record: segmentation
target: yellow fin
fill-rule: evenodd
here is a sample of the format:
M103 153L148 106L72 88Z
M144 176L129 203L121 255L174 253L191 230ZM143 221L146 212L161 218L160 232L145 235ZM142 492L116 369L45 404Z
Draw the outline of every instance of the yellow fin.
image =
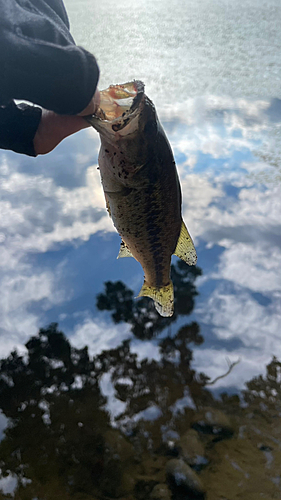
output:
M125 244L123 240L122 240L119 253L117 257L117 259L125 257L133 257L133 256L127 245Z
M163 287L152 287L148 286L145 281L139 293L138 297L147 296L153 299L155 307L157 311L161 316L165 317L169 317L173 315L174 309L174 298L173 285L171 281L168 285Z
M183 221L182 220L181 230L180 234L174 254L177 256L189 265L195 265L197 261L197 256L195 248L191 237Z

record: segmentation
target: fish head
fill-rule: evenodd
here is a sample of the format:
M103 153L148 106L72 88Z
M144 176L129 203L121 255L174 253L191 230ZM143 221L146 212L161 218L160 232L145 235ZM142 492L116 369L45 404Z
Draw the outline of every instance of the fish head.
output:
M95 114L84 118L100 133L101 138L109 142L113 143L123 138L129 139L134 137L143 133L147 134L152 132L153 128L157 127L156 112L153 104L144 92L144 83L138 80L116 85L110 85L107 89L100 91L100 106Z

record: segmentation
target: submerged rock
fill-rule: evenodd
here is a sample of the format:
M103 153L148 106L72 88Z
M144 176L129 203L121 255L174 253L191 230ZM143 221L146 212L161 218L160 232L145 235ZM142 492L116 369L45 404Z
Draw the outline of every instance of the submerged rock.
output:
M187 464L191 466L195 466L199 467L207 463L207 459L205 457L205 452L204 447L198 436L197 432L193 429L189 429L179 440L177 444L179 451L180 455Z
M122 493L123 494L127 494L133 492L135 487L135 480L132 474L125 472L122 477L120 490Z
M216 409L210 408L206 408L198 412L193 422L192 427L197 430L205 433L212 434L216 435L221 438L226 437L230 437L234 431L231 423L228 417L221 411Z
M150 498L154 500L171 500L171 492L167 485L163 483L158 483L153 489L151 493Z
M134 491L135 485L135 481L131 472L134 466L134 449L130 442L117 430L112 429L105 432L104 437L104 446L105 450L103 464L103 477L100 486L102 494L114 498L120 497L121 495L128 494Z
M167 478L172 484L176 489L179 489L194 493L194 494L202 496L204 494L205 490L202 482L196 473L181 459L172 459L167 462L166 468Z
M142 475L148 477L153 477L156 481L158 483L163 483L165 480L165 467L166 461L165 457L159 456L155 456L153 457L151 456L145 459L144 459L140 465L139 469Z
M151 493L156 485L158 483L157 482L153 477L149 476L145 477L146 476L142 476L142 478L138 480L137 481L134 491L135 498L138 500L146 500L150 497Z
M135 452L133 447L129 441L117 430L112 429L107 431L104 436L105 440L105 449L111 456L120 460L124 463L126 461L132 461L134 458Z

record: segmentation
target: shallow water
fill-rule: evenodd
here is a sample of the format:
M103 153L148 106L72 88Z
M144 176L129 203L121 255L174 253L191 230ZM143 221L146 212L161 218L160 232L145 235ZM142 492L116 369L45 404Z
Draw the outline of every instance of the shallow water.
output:
M188 274L185 279L196 288L188 289L185 313L170 324L151 323L133 300L125 314L118 301L111 311L97 309L97 294L105 293L105 282L121 280L135 297L142 285L143 271L133 259L116 260L120 242L105 209L97 167L99 140L94 130L83 131L68 139L47 156L34 159L2 151L0 155L0 264L1 273L0 336L1 358L7 357L14 348L25 356L25 366L17 358L3 364L0 390L1 428L7 430L7 417L14 424L0 446L1 468L10 475L1 482L5 496L14 489L20 475L23 479L15 498L80 498L155 498L156 485L166 484L166 462L172 458L184 458L183 434L193 426L203 449L203 459L190 464L203 482L207 499L281 498L280 413L281 307L280 168L281 140L280 59L280 8L277 2L189 2L152 2L127 3L97 3L66 1L75 39L97 55L101 68L101 87L135 78L143 79L173 148L182 186L184 219L194 239L202 274ZM56 322L72 344L72 366L67 355L68 347L52 327L26 348L25 343L52 322ZM201 491L169 483L175 498L192 498ZM221 421L202 430L195 422L207 420L211 408L224 413L209 417ZM110 314L122 311L124 321L114 322ZM120 433L108 434L111 425L126 434L126 442ZM88 345L90 361L78 350ZM130 348L120 343L131 338ZM37 467L33 457L43 457ZM157 498L169 498L167 490ZM264 377L244 385L258 375ZM222 392L229 395L216 400ZM139 321L132 320L132 310Z

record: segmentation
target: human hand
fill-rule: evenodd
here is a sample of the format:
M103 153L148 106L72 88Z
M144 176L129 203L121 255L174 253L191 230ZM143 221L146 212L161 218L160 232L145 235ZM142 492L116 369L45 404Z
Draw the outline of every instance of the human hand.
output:
M96 89L96 91L93 97L88 105L83 111L78 114L78 116L86 116L94 114L97 110L100 104L100 93L98 89Z
M36 155L41 155L46 154L53 150L63 139L77 132L82 129L91 126L83 117L95 113L99 105L100 99L100 95L97 89L92 99L86 108L78 115L59 115L52 111L43 109L41 119L33 141L35 151Z

